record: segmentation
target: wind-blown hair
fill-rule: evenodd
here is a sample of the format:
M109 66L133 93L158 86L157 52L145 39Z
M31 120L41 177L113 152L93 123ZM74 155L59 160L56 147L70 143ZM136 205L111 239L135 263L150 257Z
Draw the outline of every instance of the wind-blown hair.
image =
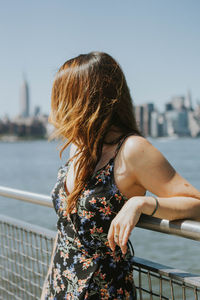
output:
M108 144L116 144L126 133L133 132L138 135L142 135L136 123L132 101L125 77L119 65L110 55L100 52L92 52L88 54L82 54L65 62L60 68L56 74L52 89L51 100L51 110L48 121L54 125L54 130L49 139L60 138L65 141L60 152L60 158L62 157L62 153L67 146L71 143L75 144L78 149L76 153L71 159L78 158L75 163L75 167L77 174L74 184L74 190L67 198L67 205L66 214L72 212L76 205L77 200L86 183L92 175L101 156L103 143L105 144L104 138L113 124L123 134L117 139Z

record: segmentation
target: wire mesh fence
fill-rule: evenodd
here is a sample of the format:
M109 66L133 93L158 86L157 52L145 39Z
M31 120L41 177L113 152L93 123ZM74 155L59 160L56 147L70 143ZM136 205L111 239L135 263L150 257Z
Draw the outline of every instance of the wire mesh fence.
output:
M21 299L27 300L32 299L40 299L43 285L50 261L53 244L56 232L52 231L8 217L0 215L0 299L6 300ZM200 294L200 279L199 275L193 274L149 261L137 257L133 257L134 273L134 280L136 285L138 300L152 300L156 299L175 300L197 300Z
M141 258L133 257L134 273L134 279L138 292L138 300L152 300L156 299L171 300L195 300L199 299L200 293L200 275L190 273L153 262Z
M4 216L0 216L0 274L0 299L40 299L43 284L48 268L50 262L51 254L55 232L38 227L37 226L9 218Z

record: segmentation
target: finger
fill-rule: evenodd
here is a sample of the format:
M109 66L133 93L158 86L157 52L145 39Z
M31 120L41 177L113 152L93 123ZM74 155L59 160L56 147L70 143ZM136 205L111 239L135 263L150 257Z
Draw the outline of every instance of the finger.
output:
M120 231L120 247L123 254L125 254L127 250L127 246L125 242L125 244L123 244L125 234L126 235L128 228L127 230L127 225L125 226L123 226L123 230Z
M116 233L114 235L114 240L115 244L119 245L119 235L120 234Z
M121 224L119 235L118 242L119 242L118 244L121 248L123 239L125 228L126 230L126 224L122 225Z
M123 250L127 248L127 244L129 237L131 233L131 229L130 225L127 225L127 226L124 232L122 243L122 248Z
M126 254L127 250L127 243L126 245L121 247L121 250L123 254Z
M114 235L114 226L112 221L108 232L107 238L108 238L109 245L113 252L115 248Z
M120 226L118 222L116 225L115 223L114 230L114 242L119 245L119 240L120 230Z

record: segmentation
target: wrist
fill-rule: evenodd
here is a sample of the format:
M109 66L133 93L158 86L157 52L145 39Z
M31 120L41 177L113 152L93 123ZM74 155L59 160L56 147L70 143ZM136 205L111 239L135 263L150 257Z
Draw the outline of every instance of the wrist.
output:
M158 207L158 204L156 200L155 202L155 197L151 196L137 196L130 198L133 199L139 213L149 215L151 216L153 212L155 213Z
M135 196L133 197L132 197L129 199L136 210L137 212L141 214L145 212L143 212L145 205L145 200L143 196Z

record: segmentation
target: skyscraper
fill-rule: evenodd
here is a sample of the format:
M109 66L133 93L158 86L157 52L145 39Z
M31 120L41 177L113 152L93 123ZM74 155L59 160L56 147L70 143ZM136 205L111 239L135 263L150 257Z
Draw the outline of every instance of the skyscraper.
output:
M147 103L143 104L144 109L143 110L143 134L146 136L151 136L151 114L154 110L154 103Z
M135 114L136 122L141 132L143 132L143 112L144 108L143 105L135 105L134 110L135 110Z
M189 89L187 92L187 95L186 95L184 104L187 109L189 110L193 110L192 107L192 99L191 92Z
M30 102L29 95L29 89L28 84L25 78L24 77L20 90L20 116L23 117L28 117L29 115L29 100Z

